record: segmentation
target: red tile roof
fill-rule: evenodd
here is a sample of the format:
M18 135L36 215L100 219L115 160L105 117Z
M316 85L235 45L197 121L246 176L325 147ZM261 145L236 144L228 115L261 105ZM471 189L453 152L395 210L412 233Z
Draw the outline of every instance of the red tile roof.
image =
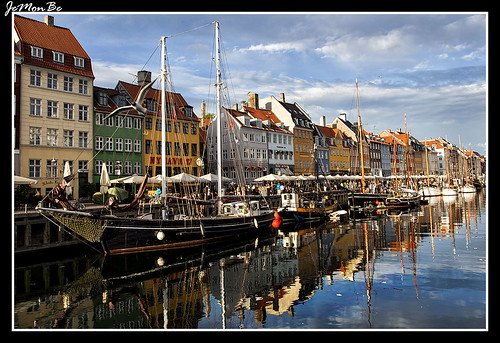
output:
M14 29L20 41L19 48L21 54L25 57L24 63L90 77L94 78L90 58L73 34L69 29L57 26L49 26L42 22L16 15L14 17ZM35 46L43 49L43 59L32 57L30 46ZM52 51L60 52L65 54L64 64L54 62ZM84 59L84 68L75 67L73 55Z

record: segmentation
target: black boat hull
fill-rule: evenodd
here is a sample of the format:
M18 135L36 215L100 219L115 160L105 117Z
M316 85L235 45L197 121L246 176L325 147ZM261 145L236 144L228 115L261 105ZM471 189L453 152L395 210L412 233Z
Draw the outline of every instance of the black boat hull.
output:
M270 229L270 225L274 218L273 211L262 215L247 217L235 217L231 216L225 217L194 219L168 220L155 220L123 218L108 219L101 240L102 247L106 254L118 254L165 249L176 249L212 243L268 233Z

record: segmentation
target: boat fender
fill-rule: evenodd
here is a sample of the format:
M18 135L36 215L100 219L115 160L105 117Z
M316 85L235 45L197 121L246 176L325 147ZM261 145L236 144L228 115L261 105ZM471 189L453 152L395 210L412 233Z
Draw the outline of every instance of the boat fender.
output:
M162 240L165 238L165 233L164 235L163 231L158 231L156 235L157 239L161 241Z
M259 227L259 221L258 223L257 218L254 218L253 221L253 227L254 225L257 230Z
M273 228L277 228L281 225L282 221L280 216L279 215L278 211L275 211L274 214L275 219L273 220L272 225Z

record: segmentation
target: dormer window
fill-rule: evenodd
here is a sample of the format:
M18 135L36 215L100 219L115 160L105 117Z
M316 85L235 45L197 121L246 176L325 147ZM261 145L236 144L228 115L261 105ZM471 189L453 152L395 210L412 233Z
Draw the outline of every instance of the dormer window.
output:
M74 66L80 68L84 68L84 59L79 57L74 56Z
M53 60L54 62L64 64L64 54L59 52L53 51Z
M43 49L39 47L31 46L31 56L37 58L43 59Z
M98 101L99 105L104 106L108 106L108 96L107 92L101 91L99 92L98 93Z

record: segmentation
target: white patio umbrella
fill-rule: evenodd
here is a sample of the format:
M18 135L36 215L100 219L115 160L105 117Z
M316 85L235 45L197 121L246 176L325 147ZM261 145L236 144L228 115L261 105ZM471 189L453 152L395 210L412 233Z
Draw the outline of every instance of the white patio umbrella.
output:
M270 173L272 174L270 174L254 179L255 182L268 181L280 181L285 179L280 176L275 174Z
M104 194L107 192L108 188L111 184L107 169L106 164L107 163L103 162L101 174L100 179L100 191L103 195Z
M133 175L120 178L109 181L113 184L115 183L124 184L140 184L143 182L144 178L144 176L140 176L136 174L133 174ZM149 177L148 180L149 182Z
M69 161L66 161L64 166L63 177L67 177L67 176L71 175L71 171L69 163ZM71 195L72 193L71 181L66 183L66 193L67 195ZM67 182L63 180L63 184L65 182Z
M211 173L201 176L200 178L208 181L213 183L218 182L218 176L215 174ZM222 177L222 181L225 182L232 182L232 179L226 177Z
M14 175L14 183L15 185L24 184L35 184L39 181L32 179L20 176Z
M170 180L170 182L177 183L189 183L204 182L208 182L207 180L199 178L190 174L184 173L180 173L169 178Z

